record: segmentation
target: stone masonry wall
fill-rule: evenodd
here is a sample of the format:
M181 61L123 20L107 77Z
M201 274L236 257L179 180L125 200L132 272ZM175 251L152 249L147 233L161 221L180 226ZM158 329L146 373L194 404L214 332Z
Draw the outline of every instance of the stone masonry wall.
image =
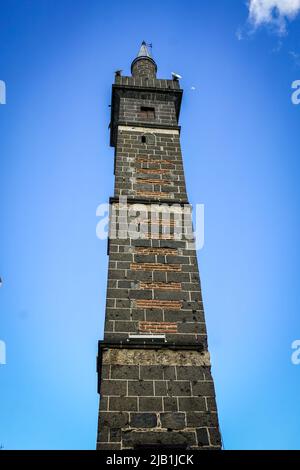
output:
M187 198L179 136L178 131L167 131L148 129L121 126L118 135L116 151L115 174L115 196L125 195L135 199L149 199L153 200L166 199L183 202L188 202ZM146 142L142 142L142 137L146 137Z
M113 87L111 133L111 145L115 146L115 184L110 216L109 261L104 339L99 345L98 372L100 399L99 428L97 442L97 449L119 450L150 446L170 448L174 446L184 449L221 449L221 444L214 389L207 343L207 337L198 266L192 231L191 208L188 203L180 143L180 129L178 121L182 93L178 81L156 79L156 67L150 60L138 59L133 62L133 77L117 76ZM178 215L184 209L184 231L178 237ZM165 207L175 209L170 219L163 215ZM149 206L154 204L154 209L149 213Z
M98 449L129 449L144 445L167 446L176 446L188 449L219 449L221 445L218 429L218 421L216 409L214 386L210 370L209 358L207 353L200 354L196 351L134 350L120 350L104 350L101 377L101 391L100 432L98 444Z
M155 110L155 116L153 120L152 118L150 122L162 125L164 124L168 125L172 124L177 126L177 122L176 115L173 102L171 101L155 100L155 106L153 106L153 99L150 93L149 99L123 98L120 99L120 104L119 117L121 122L127 121L147 124L149 121L149 119L144 119L142 115L141 108L145 107L151 108Z
M198 344L203 348L207 348L206 330L196 254L194 249L189 249L189 243L185 241L145 239L129 239L121 240L110 240L110 248L105 331L105 341L126 341L129 333L138 333L146 330L154 332L164 332L169 342Z
M146 79L153 78L157 77L156 76L156 68L153 62L147 59L143 60L144 59L139 59L141 60L136 61L133 66L132 69L132 73L133 77L142 77Z

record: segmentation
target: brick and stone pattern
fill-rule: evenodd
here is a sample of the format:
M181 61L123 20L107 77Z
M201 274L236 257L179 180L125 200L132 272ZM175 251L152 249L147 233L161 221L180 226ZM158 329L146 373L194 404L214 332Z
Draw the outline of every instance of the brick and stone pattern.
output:
M121 126L118 133L116 152L115 173L115 189L114 193L115 197L125 195L134 199L142 199L179 201L184 203L188 202L187 198L179 136L179 132L175 129L174 131L132 126ZM143 141L145 137L146 142Z
M221 444L214 388L207 342L207 336L198 266L193 235L191 208L188 202L180 142L180 128L178 124L182 93L178 81L156 79L156 63L151 58L139 57L133 61L131 77L117 75L112 89L111 144L115 148L114 163L115 182L114 195L111 200L108 279L107 284L104 338L99 347L98 368L98 387L100 395L100 406L97 448L112 450L134 449L148 446L189 449L221 449ZM161 344L154 338L164 338Z
M196 253L194 249L190 249L188 241L156 239L115 239L111 239L109 247L109 265L107 295L105 332L105 341L126 341L129 333L138 333L145 330L147 322L158 322L157 329L162 330L164 324L167 341L172 342L190 344L197 344L204 350L207 346L207 340L203 306Z

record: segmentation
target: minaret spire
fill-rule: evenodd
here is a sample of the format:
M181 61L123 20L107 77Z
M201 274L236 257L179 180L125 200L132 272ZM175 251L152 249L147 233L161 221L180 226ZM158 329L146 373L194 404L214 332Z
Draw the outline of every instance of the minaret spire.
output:
M142 41L139 51L136 57L133 61L131 65L131 70L133 78L134 77L147 78L145 77L152 78L156 78L157 66L149 50L148 46L145 41Z
M142 43L138 54L137 57L151 57L151 55L149 51L148 46L144 40Z

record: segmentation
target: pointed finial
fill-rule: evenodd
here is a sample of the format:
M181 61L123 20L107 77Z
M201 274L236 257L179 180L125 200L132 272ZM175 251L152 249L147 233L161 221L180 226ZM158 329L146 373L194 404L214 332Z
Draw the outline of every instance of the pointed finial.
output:
M144 41L143 40L139 51L137 57L150 57L151 59L151 53L149 51L148 46L151 47L152 47L152 43L151 45L146 45L148 44Z

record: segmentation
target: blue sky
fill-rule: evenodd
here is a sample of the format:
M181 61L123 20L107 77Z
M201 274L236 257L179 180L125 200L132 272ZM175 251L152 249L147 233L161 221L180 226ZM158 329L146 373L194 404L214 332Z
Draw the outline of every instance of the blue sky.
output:
M298 265L300 261L299 218L300 189L299 136L300 107L291 103L291 83L300 78L300 15L287 8L290 0L251 2L251 19L245 0L169 1L31 0L0 0L0 77L7 85L7 104L0 106L0 217L1 222L0 271L3 282L0 292L0 340L5 341L7 349L7 365L0 365L0 443L7 449L95 449L97 421L96 362L97 342L103 334L107 262L106 242L96 239L96 206L107 201L113 190L113 149L109 147L109 106L113 71L120 67L127 74L142 39L152 43L159 77L168 78L173 70L181 74L184 97L181 116L183 153L190 202L205 204L205 247L198 253L221 428L226 449L300 449L299 422L300 367L291 363L291 342L300 338ZM278 5L277 15L272 17L267 6Z

